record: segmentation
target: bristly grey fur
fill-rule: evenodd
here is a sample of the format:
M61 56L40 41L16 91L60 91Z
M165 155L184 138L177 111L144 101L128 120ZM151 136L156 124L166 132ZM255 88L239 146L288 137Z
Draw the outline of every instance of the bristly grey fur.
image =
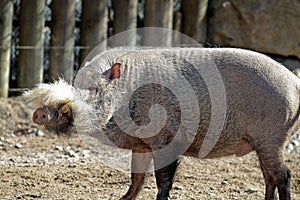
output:
M75 97L73 103L73 107L75 108L74 119L74 123L78 131L83 131L89 135L100 134L105 128L108 121L112 116L113 110L113 88L105 79L101 78L97 80L97 85L94 89L87 90L75 89Z

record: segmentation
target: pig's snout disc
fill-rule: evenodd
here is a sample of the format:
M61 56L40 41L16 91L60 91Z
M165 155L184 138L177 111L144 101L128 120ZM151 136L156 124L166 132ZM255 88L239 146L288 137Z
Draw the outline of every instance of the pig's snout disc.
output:
M38 108L33 114L33 117L32 118L34 123L41 125L47 123L48 121L48 115L46 111L44 111L46 110L42 108Z

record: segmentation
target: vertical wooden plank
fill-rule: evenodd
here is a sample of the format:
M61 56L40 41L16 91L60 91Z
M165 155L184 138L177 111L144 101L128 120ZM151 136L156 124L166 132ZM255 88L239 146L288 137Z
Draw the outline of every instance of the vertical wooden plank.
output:
M107 37L108 25L107 27L108 17L108 4L107 0L82 0L82 16L80 32L80 45L86 47L80 51L80 63L82 63L90 51L98 44L106 39Z
M76 1L72 0L52 0L51 5L52 14L51 21L51 27L50 54L49 81L57 80L59 77L63 77L67 82L71 83L73 79L74 57L74 49L75 37L74 33L75 25L75 5Z
M174 11L173 18L173 30L177 32L179 32L174 34L172 40L173 38L173 44L180 46L181 42L182 42L181 39L181 34L180 34L182 26L182 15L180 11L176 11L175 13Z
M113 25L113 30L114 34L117 34L127 30L135 29L137 25L137 16L138 0L113 0L112 2L114 14ZM128 32L123 39L124 44L122 45L131 46L135 46L136 44L136 32L131 30L129 34Z
M0 97L8 98L9 80L10 59L11 37L12 30L13 12L13 1L9 0L1 0L0 3Z
M182 32L187 35L199 42L205 42L206 38L206 25L207 27L206 20L206 13L208 4L208 0L183 0L182 3L182 21L183 27Z
M151 31L147 30L147 33L144 33L144 45L157 46L170 46L172 43L172 36L171 32L173 21L173 0L146 0L145 3L145 12L144 17L145 27L159 27L168 29L170 30L161 31L163 33L158 36L156 30Z
M31 88L38 83L42 82L43 74L43 61L44 23L45 0L20 0L20 39L19 44L20 48L19 51L18 66L18 70L17 81L18 87L25 88Z

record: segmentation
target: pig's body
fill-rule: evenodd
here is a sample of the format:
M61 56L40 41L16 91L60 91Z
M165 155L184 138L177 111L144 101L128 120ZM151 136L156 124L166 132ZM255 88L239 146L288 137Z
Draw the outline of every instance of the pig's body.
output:
M146 169L153 157L155 165L155 172L159 191L156 199L166 199L172 186L172 181L177 165L178 156L182 154L195 157L208 158L213 158L232 155L242 156L254 150L257 152L266 183L266 199L270 200L275 198L275 188L278 188L280 200L290 199L289 189L290 173L283 161L282 154L286 141L299 125L300 85L299 79L284 67L266 56L249 51L238 49L212 49L181 48L177 49L142 49L138 50L120 49L104 52L79 71L74 86L77 94L81 93L79 89L88 90L91 99L85 100L83 104L91 104L92 108L89 114L82 106L82 98L69 97L73 105L74 123L81 132L86 130L104 143L133 150L132 170L140 173L132 173L132 184L128 192L122 199L134 199L143 181ZM140 126L148 126L153 119L149 115L150 107L158 103L164 108L167 117L165 123L157 134L150 133L152 129L139 129ZM134 123L131 128L126 129L127 124L120 126L119 113L123 114L124 102ZM120 79L112 80L111 67L115 62L120 64ZM32 91L31 98L45 103L45 97L40 97ZM90 120L91 124L83 122L91 114L95 114L97 120ZM127 102L123 93L134 91ZM148 135L140 130L151 130ZM185 79L187 83L177 83ZM105 103L97 99L105 99ZM211 137L206 139L208 133Z

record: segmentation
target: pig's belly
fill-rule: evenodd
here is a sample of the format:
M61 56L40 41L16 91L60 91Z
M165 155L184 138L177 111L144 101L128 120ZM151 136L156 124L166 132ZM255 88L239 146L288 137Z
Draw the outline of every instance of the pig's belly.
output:
M208 159L212 158L216 158L228 156L235 155L238 157L245 155L253 151L253 148L251 144L244 140L240 140L240 141L231 142L230 144L218 143L211 149L208 154L204 152L201 149L201 145L200 145L196 147L194 146L189 148L183 155L190 156L198 158L208 158Z

